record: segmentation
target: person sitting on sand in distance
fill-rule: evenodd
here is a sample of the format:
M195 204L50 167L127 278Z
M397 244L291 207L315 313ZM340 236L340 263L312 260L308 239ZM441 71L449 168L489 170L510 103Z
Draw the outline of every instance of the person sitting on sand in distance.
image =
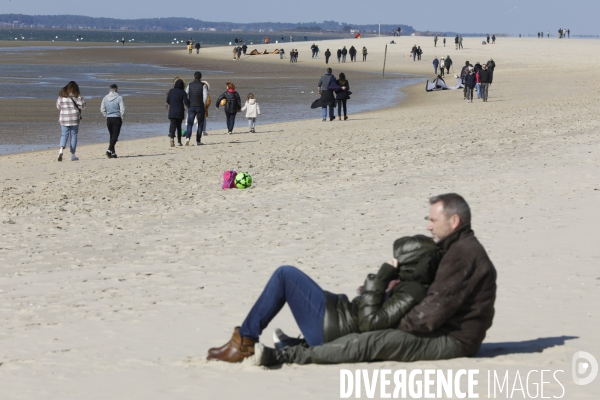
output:
M368 275L364 285L359 290L359 296L350 302L347 296L334 294L323 290L311 278L295 267L283 266L276 270L240 327L236 327L230 341L221 347L209 349L208 360L238 362L252 356L255 365L269 366L286 363L308 364L313 363L327 364L384 361L411 362L421 360L436 360L475 356L493 320L496 295L496 271L485 250L471 231L471 210L462 196L453 193L431 197L427 228L431 233L432 239L420 235L398 239L394 244L393 259L383 264L377 273ZM274 337L276 348L268 348L259 342L259 336L287 302L305 339L292 339L277 328Z
M169 134L171 147L175 147L174 140L176 131L177 133L178 145L181 146L183 145L181 141L182 135L182 122L185 117L185 108L190 105L187 93L184 90L185 86L185 82L182 78L176 77L174 83L174 87L168 92L166 100L166 106L168 110L168 117L170 121Z
M232 134L233 132L237 112L241 110L241 100L239 94L235 90L235 86L232 81L226 83L227 90L218 97L216 104L216 108L219 109L220 105L223 105L226 117L227 126L228 130L228 134Z
M61 136L59 154L57 160L62 161L64 151L67 142L70 138L70 143L71 161L78 161L79 159L76 155L77 139L81 117L81 111L87 105L83 97L82 97L77 83L71 80L67 85L60 90L56 103L56 107L60 110L59 121L61 128Z

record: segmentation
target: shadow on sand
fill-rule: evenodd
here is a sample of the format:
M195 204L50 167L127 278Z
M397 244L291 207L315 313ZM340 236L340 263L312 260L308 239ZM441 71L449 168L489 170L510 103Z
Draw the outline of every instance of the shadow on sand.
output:
M577 339L580 337L574 336L561 336L559 337L553 337L541 338L517 342L483 343L479 351L476 356L478 358L492 358L497 356L513 354L525 354L538 353L542 352L546 349L556 346L563 346L567 340Z

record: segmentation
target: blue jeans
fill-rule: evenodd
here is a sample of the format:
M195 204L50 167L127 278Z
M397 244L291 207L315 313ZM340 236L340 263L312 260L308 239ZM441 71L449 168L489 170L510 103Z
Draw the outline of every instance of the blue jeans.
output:
M191 138L194 122L196 115L198 118L198 125L197 138L197 142L200 142L202 129L204 121L204 107L188 107L188 117L186 133L185 137L189 139Z
M477 95L478 99L481 99L482 97L481 88L481 84L479 83L477 83L475 89L476 87Z
M330 105L326 107L322 107L322 117L323 119L327 119L327 110L329 107L329 116L332 121L335 117L334 112L334 105Z
M293 266L281 266L272 275L265 288L245 319L239 331L241 336L257 340L262 332L287 302L297 323L309 346L317 346L325 343L323 324L326 304L324 291L307 275Z
M226 111L226 115L228 132L232 132L234 128L236 113L227 113Z
M61 125L62 133L60 143L60 147L66 148L67 141L70 135L70 151L73 155L76 151L78 130L79 126L78 125L72 126L67 126Z

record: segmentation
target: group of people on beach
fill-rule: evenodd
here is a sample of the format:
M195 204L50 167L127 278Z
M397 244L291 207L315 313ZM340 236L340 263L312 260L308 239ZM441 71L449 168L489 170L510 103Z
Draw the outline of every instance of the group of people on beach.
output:
M185 80L180 77L175 77L173 88L169 90L166 99L166 106L170 123L169 132L170 146L175 148L175 137L179 146L184 146L182 126L183 120L187 120L187 126L185 132L185 146L189 146L194 128L196 125L196 146L202 145L201 138L207 135L206 128L206 121L211 100L209 92L210 86L208 82L203 80L201 71L196 71L192 82L186 86ZM79 127L82 117L82 110L86 107L86 103L76 82L72 81L60 90L55 106L59 109L59 122L61 126L61 135L59 151L57 160L62 161L68 142L70 147L71 161L79 161L76 152ZM249 132L255 133L256 120L261 113L259 105L254 94L249 93L243 105L233 82L226 82L227 90L218 97L216 106L218 110L220 106L224 108L229 135L233 133L237 113L245 111L248 122ZM122 128L125 111L125 104L116 84L112 84L109 89L109 93L102 99L100 111L106 119L109 136L109 145L105 155L110 159L117 158L115 147Z
M461 71L460 77L463 84L463 100L466 100L472 104L475 90L477 94L477 98L487 102L489 89L493 81L493 75L496 64L494 60L490 59L487 63L482 64L476 61L475 66L468 61L466 61Z

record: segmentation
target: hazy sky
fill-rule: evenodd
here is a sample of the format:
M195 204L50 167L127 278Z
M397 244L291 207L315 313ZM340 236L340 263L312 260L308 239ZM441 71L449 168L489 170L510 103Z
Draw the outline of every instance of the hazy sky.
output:
M600 0L485 0L471 1L433 0L345 0L324 1L320 0L287 1L283 0L267 0L251 1L245 0L197 1L115 0L86 1L60 0L0 0L0 14L10 13L44 15L71 14L129 19L164 17L191 17L207 21L258 22L321 22L325 20L360 24L371 23L404 24L411 25L417 30L434 30L443 31L523 34L549 31L554 35L559 27L570 28L573 34L600 34L600 25L597 20L600 13Z

